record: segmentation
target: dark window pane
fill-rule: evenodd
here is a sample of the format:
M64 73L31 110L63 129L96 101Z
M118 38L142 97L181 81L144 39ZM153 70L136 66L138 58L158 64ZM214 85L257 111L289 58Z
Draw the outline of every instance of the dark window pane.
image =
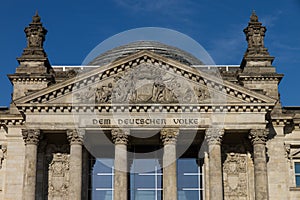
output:
M184 159L179 159L178 162L178 173L188 172L189 173L197 173L198 171L198 166L196 162L196 159L190 158L186 158L188 159L182 158Z
M295 165L295 173L300 173L300 162L296 162Z
M296 175L296 186L299 187L300 187L300 175Z
M199 191L192 191L188 190L190 191L184 190L186 191L178 191L178 200L197 200L201 199L199 197Z
M101 173L111 173L112 171L113 164L113 160L109 159L97 159L95 164L94 167L93 171L94 173L92 174Z
M138 190L140 191L136 191L134 200L154 200L155 198L155 191L142 191Z
M155 188L155 176L151 175L136 175L135 178L135 186L133 187L138 188Z
M157 200L162 200L162 190L158 190L160 191L157 191Z
M162 188L162 177L163 176L159 175L157 177L157 188Z
M112 200L112 191L95 191L92 196L92 199L95 200L101 200L99 199L104 200Z
M179 189L186 188L196 188L200 187L198 185L198 175L182 175L178 177L178 187Z
M94 176L93 181L93 186L96 188L112 188L112 176Z

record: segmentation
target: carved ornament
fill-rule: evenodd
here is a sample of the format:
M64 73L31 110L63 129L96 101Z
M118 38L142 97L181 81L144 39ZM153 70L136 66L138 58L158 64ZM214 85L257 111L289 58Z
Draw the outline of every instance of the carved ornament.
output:
M70 166L69 159L69 155L60 153L54 153L53 155L53 159L49 165L49 183L48 192L49 200L61 199L62 200L68 200L69 183L69 164Z
M1 170L4 159L6 159L7 153L7 144L1 144L0 147L0 168Z
M239 199L243 198L246 199L248 195L248 190L247 186L248 182L247 165L247 156L246 154L234 153L227 153L226 159L223 164L223 168L224 190L224 199Z
M185 81L181 81L179 77L173 74L165 72L167 71L154 65L146 63L142 63L136 67L114 77L112 81L108 83L102 84L99 86L91 86L75 94L75 101L86 103L122 103L126 102L131 103L195 103L210 98L209 91L204 87L197 86L191 87L190 83Z
M267 129L251 129L249 134L249 138L253 144L253 145L258 144L265 144L267 140L267 137L269 133L269 130Z
M205 137L209 145L217 144L219 145L221 144L224 133L224 129L216 128L209 128L206 130L206 134Z
M112 139L115 145L116 144L123 144L127 145L128 143L128 141L130 133L128 129L112 129L111 132Z
M78 129L74 129L70 130L67 130L67 136L69 141L71 145L74 144L82 144L83 142L84 130Z
M166 128L164 129L162 129L160 133L160 137L164 145L171 144L176 144L178 135L179 135L179 131L178 129Z
M37 145L39 141L40 134L40 130L38 129L22 129L22 134L25 144L26 145L30 144L31 145Z

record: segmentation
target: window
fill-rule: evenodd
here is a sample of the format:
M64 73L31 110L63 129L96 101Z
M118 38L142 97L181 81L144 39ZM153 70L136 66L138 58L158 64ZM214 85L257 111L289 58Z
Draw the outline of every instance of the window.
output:
M92 172L92 199L111 200L113 200L113 192L114 176L114 172L113 163L114 165L113 159L97 159Z
M201 200L205 198L203 198L204 188L203 179L204 177L202 171L202 166L199 161L198 159L192 158L179 158L177 162L177 167L178 173L177 171L178 193L178 200Z
M162 172L161 168L157 159L134 159L131 167L130 180L130 192L131 200L162 200Z
M295 173L295 177L296 187L300 187L300 162L296 162L294 163Z

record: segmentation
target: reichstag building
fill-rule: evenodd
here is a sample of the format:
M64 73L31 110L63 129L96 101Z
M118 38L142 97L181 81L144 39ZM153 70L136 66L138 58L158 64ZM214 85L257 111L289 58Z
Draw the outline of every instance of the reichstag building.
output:
M240 65L230 66L208 66L191 54L174 46L155 41L136 41L112 49L96 57L87 66L52 66L43 47L47 31L42 24L40 16L36 14L25 30L27 45L17 60L19 64L13 74L7 75L13 86L10 108L0 107L0 199L7 200L174 200L300 200L300 107L281 107L278 85L283 77L272 64L274 59L263 44L266 30L254 12L244 30L247 46Z

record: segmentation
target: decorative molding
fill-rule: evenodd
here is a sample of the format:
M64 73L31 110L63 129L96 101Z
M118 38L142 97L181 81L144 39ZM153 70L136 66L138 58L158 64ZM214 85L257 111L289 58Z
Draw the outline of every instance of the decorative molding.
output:
M224 199L246 199L248 195L248 189L247 185L248 183L247 160L248 158L246 154L236 153L227 153L226 159L223 164L223 168L224 190Z
M112 83L108 83L107 85L102 85L99 87L90 87L79 92L74 94L75 98L75 103L92 103L96 104L101 103L107 103L111 102L112 95L113 89Z
M39 141L40 134L40 130L38 129L22 129L22 135L26 146L27 145L37 145Z
M68 104L49 104L51 105L43 104L21 104L16 107L24 112L60 112L64 113L79 112L94 112L95 110L101 112L137 112L154 112L158 111L169 112L195 112L206 113L215 112L213 113L224 112L228 113L231 112L233 113L238 112L253 112L258 113L262 112L264 113L269 111L275 106L268 104L239 104L227 105L199 104L161 104L157 105L145 104L132 104L130 105L126 104L110 104L98 105L76 104L72 105Z
M255 183L251 183L251 169L253 166L253 162L251 156L249 152L252 146L246 140L242 139L239 143L226 143L222 145L222 150L223 172L224 194L224 200L239 199L246 199L250 198L250 193L249 186Z
M123 144L127 145L128 143L130 133L129 129L112 129L111 132L112 140L114 144Z
M164 145L172 144L176 144L178 135L179 135L179 129L165 128L160 131L160 137Z
M251 129L249 134L249 138L251 141L253 145L258 144L264 144L266 143L269 132L269 130L267 129Z
M62 200L68 200L69 198L69 183L70 185L69 178L69 164L70 166L69 159L70 155L66 154L58 153L53 153L53 158L50 164L49 165L49 173L48 180L49 178L48 185L49 183L48 190L48 196L49 200L61 199Z
M112 77L118 78L121 74L125 74L138 66L153 66L160 71L169 72L173 75L188 79L195 84L207 87L212 90L220 92L237 98L243 101L251 103L260 103L273 102L274 100L263 95L258 94L229 82L220 82L214 78L203 72L200 73L192 68L187 68L186 66L171 60L165 61L166 59L154 53L146 51L142 51L132 56L129 56L104 69L97 69L87 72L72 79L55 85L51 88L47 89L51 91L42 90L36 93L20 99L16 103L26 102L29 103L41 103L49 101L72 92L78 92L79 89L87 87L87 85L92 86L99 84L102 81ZM163 80L164 85L168 84L164 81ZM162 97L161 101L166 101ZM124 76L121 80L121 83L124 79ZM172 90L172 87L166 87Z
M207 142L208 142L208 145L220 145L222 141L222 139L224 135L224 129L218 128L210 128L206 129L205 137Z
M70 129L72 130L67 130L67 137L70 143L70 145L77 144L78 144L82 145L83 141L83 138L84 134L85 134L83 129Z
M7 144L1 144L0 147L0 169L2 169L2 167L4 159L6 159L7 155Z

